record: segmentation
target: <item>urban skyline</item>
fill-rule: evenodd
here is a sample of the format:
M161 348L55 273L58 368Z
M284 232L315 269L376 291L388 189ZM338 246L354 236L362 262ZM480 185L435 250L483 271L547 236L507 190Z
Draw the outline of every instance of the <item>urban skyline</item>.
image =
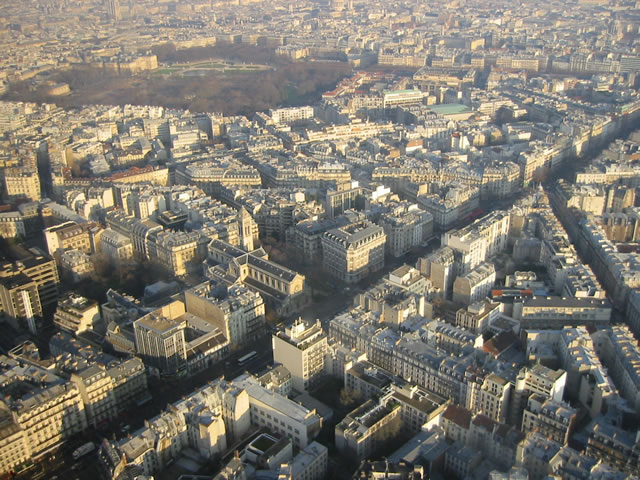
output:
M639 479L640 472L640 3L626 0L519 1L315 0L266 2L258 0L8 0L0 20L0 184L0 478L140 480L503 479Z

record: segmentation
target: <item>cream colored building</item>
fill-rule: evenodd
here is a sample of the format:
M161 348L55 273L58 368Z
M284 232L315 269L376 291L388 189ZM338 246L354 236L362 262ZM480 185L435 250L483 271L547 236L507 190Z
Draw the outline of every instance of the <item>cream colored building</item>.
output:
M151 234L149 241L149 258L154 262L162 266L167 272L176 277L184 276L199 270L202 262L206 257L208 239L196 232L176 232L162 231L155 234Z
M469 330L474 333L481 334L488 330L491 321L500 315L500 304L491 302L487 298L478 302L473 303L467 307L459 309L456 313L456 326Z
M484 300L488 295L494 285L496 277L495 267L492 263L484 262L478 265L465 275L457 277L454 282L453 289L453 302L469 305Z
M419 246L423 242L427 240L432 236L433 232L434 219L432 214L421 209L415 204L404 204L381 216L380 224L383 228L386 235L386 246L387 250L392 256L397 257L401 256L408 252L411 248Z
M70 380L78 389L82 398L85 408L88 423L95 428L101 422L114 419L119 413L117 401L113 391L113 383L104 366L100 364L96 364L80 372L72 374Z
M319 321L309 326L299 318L292 326L288 327L283 331L272 336L274 362L280 363L291 372L293 388L300 392L306 391L315 385L324 372L324 363L327 350L327 338Z
M467 397L467 408L475 413L482 413L498 423L506 423L512 387L512 384L500 376L492 373L486 376L481 384L474 383L470 382L470 391Z
M386 237L383 228L367 221L363 221L331 230L325 233L322 238L323 266L324 270L332 276L348 284L357 283L370 273L382 269L384 265L384 256Z
M400 404L394 401L390 401L386 404L373 400L369 400L351 412L335 427L335 446L342 454L358 460L366 459L374 453L381 443L388 439L391 432L398 429L401 423Z
M57 255L67 250L73 249L81 251L86 254L90 254L94 252L93 239L91 229L96 224L88 223L78 224L70 221L47 228L43 231L47 245L48 251L50 255Z
M37 201L41 200L40 181L37 170L31 171L21 168L7 168L4 173L5 194L9 200L27 199L33 201Z
M49 372L38 367L27 365L5 356L0 356L0 409L2 413L0 420L0 472L7 472L29 461L37 461L42 454L56 447L69 438L87 428L87 421L82 397L77 387Z
M320 480L326 478L328 465L328 449L323 445L314 441L298 453L291 461L281 465L278 475L278 480Z
M577 419L577 411L565 402L548 399L542 395L538 394L534 394L529 397L527 407L524 411L521 430L525 433L536 431L548 438L562 445L566 445L572 432L575 423Z
M183 399L169 406L168 410L146 422L144 427L119 443L119 450L128 464L139 465L147 476L156 474L166 468L176 460L184 449L189 448L204 461L210 460L213 456L223 454L231 442L245 436L250 427L249 399L247 392L223 380L219 379L202 387Z

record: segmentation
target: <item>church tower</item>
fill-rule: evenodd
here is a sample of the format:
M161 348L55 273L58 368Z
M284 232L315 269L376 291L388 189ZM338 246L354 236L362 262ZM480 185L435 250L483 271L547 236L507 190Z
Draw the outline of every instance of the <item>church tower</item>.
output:
M257 237L258 228L256 223L244 207L241 207L238 216L238 224L240 232L240 247L249 253L255 249L254 242L255 237Z

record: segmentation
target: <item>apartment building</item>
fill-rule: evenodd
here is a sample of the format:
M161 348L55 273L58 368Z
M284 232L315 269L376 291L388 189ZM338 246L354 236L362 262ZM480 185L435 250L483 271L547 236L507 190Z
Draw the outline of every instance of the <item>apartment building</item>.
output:
M514 303L513 318L519 320L523 328L537 329L544 328L560 329L569 326L600 326L609 324L612 312L611 304L605 299L577 298L551 296L549 297L536 297L526 298L520 303Z
M82 396L75 385L67 383L61 378L46 370L5 356L0 356L0 371L2 400L0 400L3 413L1 420L3 425L3 434L0 440L0 471L6 473L24 463L36 460L45 452L60 445L66 440L88 428Z
M100 424L115 419L120 412L116 398L113 392L113 384L105 366L100 364L95 364L87 368L71 375L70 382L76 385L84 403L88 424L95 428Z
M340 226L348 225L349 221L345 216L341 216L330 219L320 219L316 220L310 219L303 220L298 223L287 231L287 244L294 247L297 260L309 265L317 264L321 263L323 254L322 249L322 238L325 232Z
M37 330L37 318L42 318L42 307L38 290L38 286L35 281L23 273L14 273L7 276L0 276L0 297L2 317L17 331L28 329L32 334L36 334Z
M502 211L494 211L462 229L454 230L444 233L442 239L443 246L448 246L459 252L461 256L460 265L460 274L464 274L472 270L481 263L506 249L510 225L510 213Z
M560 330L527 330L527 354L530 362L538 362L553 365L558 365L567 372L567 379L565 388L567 398L578 401L589 413L593 417L603 414L613 405L619 401L618 389L614 383L613 374L618 374L622 371L615 369L608 363L607 330L599 330L590 335L585 326L575 328L564 327ZM603 363L597 356L602 355Z
M436 190L441 185L436 183L427 185L419 185L414 188L407 187L409 196L415 194L415 200L419 206L433 216L434 229L440 232L444 232L450 229L463 219L478 207L480 198L480 191L478 187L472 185L456 184L445 185Z
M185 292L185 302L187 311L213 324L222 331L232 345L243 345L260 337L265 332L265 307L264 302L260 294L242 285L234 284L229 287L218 285L212 282L205 282Z
M481 334L487 331L492 321L500 315L500 304L492 302L486 298L471 304L465 308L459 309L456 313L456 326L463 328L477 334Z
M426 257L417 260L416 268L432 282L433 286L439 289L443 297L446 298L452 290L457 271L456 256L455 251L449 247L442 247Z
M153 235L163 231L163 227L149 219L143 220L128 216L126 213L120 210L115 210L106 214L106 221L107 227L117 232L130 238L133 244L134 257L137 259L150 259L150 249L149 242Z
M312 119L314 116L314 108L311 106L304 106L300 107L296 107L282 108L268 111L274 124L288 124L295 123L296 121Z
M336 189L328 189L325 200L325 210L327 218L332 218L341 215L350 209L359 210L363 210L365 206L365 191L363 187L360 187L358 181L337 182Z
M154 262L161 266L169 273L175 277L185 276L201 269L202 262L206 257L208 238L197 232L181 232L159 231L149 235L149 258Z
M319 321L313 324L308 324L299 319L288 327L272 336L274 362L280 363L291 372L293 389L300 392L306 391L313 387L324 374L324 364L327 351L327 338Z
M66 250L76 250L81 251L86 254L92 254L95 250L94 239L92 235L92 230L96 225L92 223L83 223L79 224L71 221L44 229L44 234L49 254L56 257Z
M479 264L466 274L455 279L453 286L453 301L460 304L469 305L483 301L489 294L495 282L496 276L495 267L493 263L484 262Z
M386 238L383 228L367 221L363 221L325 232L322 238L323 264L323 269L332 276L348 284L356 283L372 272L380 270L384 265L384 253Z
M533 480L541 480L551 473L550 462L559 453L562 448L560 444L552 440L546 438L541 434L537 432L531 432L526 437L517 447L516 466L525 468L529 474L529 478Z
M549 399L539 394L532 394L528 400L527 406L523 413L522 426L521 430L525 433L536 431L545 437L550 439L562 445L566 445L572 432L577 419L577 411L565 402Z
M509 414L509 423L513 425L521 425L523 412L527 405L528 398L533 394L538 394L546 398L556 401L562 401L565 389L567 378L567 372L561 369L553 370L541 364L536 364L531 367L524 367L519 371L515 381L515 387L512 393L512 399Z
M383 228L387 238L385 244L387 252L394 257L402 256L412 248L418 246L430 238L433 232L433 217L430 213L423 210L415 204L400 204L388 212L382 214L379 223Z
M201 460L206 461L226 451L228 444L246 434L250 426L249 409L249 400L245 391L237 388L223 380L217 380L202 387L183 399L171 405L168 410L145 422L145 426L120 442L118 450L128 465L137 465L141 467L145 475L157 474L176 460L184 449L191 448Z
M482 380L475 383L470 382L467 398L467 408L476 413L482 413L494 421L503 424L507 422L512 390L512 384L503 377L494 373L490 373Z
M640 468L640 431L629 432L607 423L605 419L598 419L590 429L585 454L608 464L617 469L628 474L637 474Z
M133 260L134 255L133 244L130 238L114 230L106 229L100 234L100 251L106 255L114 264L122 264Z
M440 426L449 441L453 441L455 445L471 450L460 456L457 452L453 461L458 464L456 470L467 470L473 455L481 455L496 465L502 470L509 469L515 462L518 444L525 437L518 429L496 422L482 413L475 414L461 406L455 405L449 405L439 418Z
M16 167L14 168L8 168L4 170L3 175L6 198L11 201L20 200L41 201L41 188L39 175L37 170L32 170L25 168Z
M361 460L371 457L381 445L400 429L401 424L400 409L400 404L392 401L386 403L371 399L349 413L335 428L335 444L338 451L347 456Z
M621 396L628 401L630 407L640 413L640 348L637 341L628 327L624 325L615 325L608 329L604 329L593 334L592 338L597 349L597 353L606 367Z
M60 257L60 267L63 272L67 272L70 276L73 282L79 282L90 277L91 273L94 272L94 265L89 255L77 250L67 250Z
M328 465L328 449L323 445L314 441L304 448L290 461L282 464L278 472L278 480L321 480L326 477Z

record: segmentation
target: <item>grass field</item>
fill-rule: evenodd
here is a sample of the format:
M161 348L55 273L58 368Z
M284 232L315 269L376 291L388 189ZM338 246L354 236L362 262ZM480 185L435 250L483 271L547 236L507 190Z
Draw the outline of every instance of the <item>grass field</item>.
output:
M163 65L158 69L152 72L151 75L158 76L178 75L179 76L205 76L208 72L213 73L250 73L270 71L273 70L273 67L257 64L247 64L235 63L222 60L215 60L213 61L200 61L167 65Z

